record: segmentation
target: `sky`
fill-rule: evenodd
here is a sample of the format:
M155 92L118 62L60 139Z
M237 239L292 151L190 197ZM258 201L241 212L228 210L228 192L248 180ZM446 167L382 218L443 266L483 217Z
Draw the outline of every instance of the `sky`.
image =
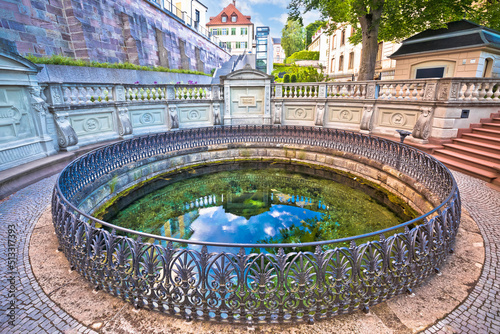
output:
M271 30L271 37L281 37L281 32L286 22L288 15L287 7L289 3L289 0L236 0L236 8L244 15L250 15L255 27L262 26L269 26ZM228 4L232 3L232 0L201 0L199 1L208 7L207 14L207 22L210 17L215 16L221 12ZM303 15L304 26L306 26L310 23L320 19L320 15L319 12L313 11Z

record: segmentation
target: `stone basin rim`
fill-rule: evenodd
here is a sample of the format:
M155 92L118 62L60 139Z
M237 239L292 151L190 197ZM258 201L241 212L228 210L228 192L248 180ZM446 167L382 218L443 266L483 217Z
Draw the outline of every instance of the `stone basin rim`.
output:
M64 202L73 210L87 219L100 224L114 230L132 234L145 238L151 238L162 241L207 246L241 248L249 248L258 246L260 248L293 248L321 246L329 244L335 244L349 242L355 242L355 240L379 236L392 231L403 228L416 223L440 211L452 198L458 190L457 183L449 169L438 160L426 153L418 149L402 143L395 143L395 145L418 152L431 159L445 170L452 181L452 185L451 190L445 199L437 206L433 209L415 218L395 226L369 233L344 238L303 243L278 243L272 244L242 243L225 243L205 241L193 241L147 233L118 226L99 219L79 209L67 199L60 187L60 181L64 171L70 168L73 163L90 155L100 150L128 141L138 141L142 139L153 137L159 134L153 134L151 135L146 135L131 139L127 139L108 145L100 147L88 152L74 160L63 169L57 178L55 189L59 194ZM393 142L384 138L371 135L362 134L350 131L332 129L350 134L361 135L364 137L375 138L382 142ZM174 131L178 133L189 132L204 129L218 129L214 127L212 128L198 128ZM223 126L218 128L235 129L245 128L245 126ZM298 129L316 129L313 127L289 126L287 128ZM251 128L263 128L266 126L246 126L246 129ZM269 126L273 128L286 128L286 126ZM246 143L241 140L240 144Z

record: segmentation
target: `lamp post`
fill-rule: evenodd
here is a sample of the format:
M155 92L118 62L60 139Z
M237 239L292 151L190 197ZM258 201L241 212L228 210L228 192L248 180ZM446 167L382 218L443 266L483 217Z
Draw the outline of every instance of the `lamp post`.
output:
M406 137L412 134L410 133L412 132L405 130L395 130L399 133L400 137L400 144L399 144L397 164L396 168L399 170L400 168L401 163L402 151L403 147L402 146Z

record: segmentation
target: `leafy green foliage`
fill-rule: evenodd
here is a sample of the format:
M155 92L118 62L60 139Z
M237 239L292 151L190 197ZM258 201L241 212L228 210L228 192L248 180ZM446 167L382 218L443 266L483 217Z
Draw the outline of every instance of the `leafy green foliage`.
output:
M313 51L304 50L293 53L290 57L287 58L285 62L287 63L291 63L295 61L296 60L319 60L320 55L318 51Z
M305 44L306 48L312 41L312 37L316 32L319 29L326 26L327 25L327 21L323 21L317 20L314 22L313 22L306 26L305 31L306 37Z
M296 82L321 82L326 80L326 77L321 66L319 70L311 66L306 67L293 65L289 65L275 64L274 69L272 73L275 77L275 82L281 82L285 83ZM292 75L295 75L296 81L292 81ZM282 78L279 78L280 73L282 73L285 72Z
M356 28L354 35L350 37L350 41L356 44L362 41L363 45L362 61L370 64L362 64L360 71L360 80L371 79L374 71L377 51L376 41L399 41L426 29L436 29L445 27L445 23L466 18L490 27L494 29L500 29L500 0L428 0L424 1L418 0L375 0L371 1L359 0L292 0L289 5L289 13L291 20L301 16L301 10L308 11L314 9L319 9L323 16L332 22L331 30L339 26L349 24Z
M282 31L282 35L281 44L285 52L285 56L287 57L291 55L296 52L304 49L304 37L305 35L304 30L300 22L296 20L289 20L285 26Z
M49 57L37 57L33 55L28 55L24 57L34 63L41 64L47 64L60 65L73 66L90 67L107 68L124 69L137 70L150 71L165 72L180 73L202 75L211 76L211 74L207 74L202 72L189 70L177 69L172 69L160 66L154 67L143 66L132 64L127 62L123 63L101 63L94 61L89 62L79 59L75 59L59 55L53 55Z

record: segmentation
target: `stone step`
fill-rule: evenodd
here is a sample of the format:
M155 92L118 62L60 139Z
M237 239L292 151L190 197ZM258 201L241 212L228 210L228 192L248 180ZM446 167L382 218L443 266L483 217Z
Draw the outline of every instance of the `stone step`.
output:
M491 152L476 148L472 148L467 146L462 145L453 143L454 144L442 144L449 151L467 155L470 156L475 157L498 164L500 164L500 149L497 155Z
M492 123L499 124L500 124L500 118L493 118L492 121Z
M459 161L442 156L436 156L436 158L447 166L448 168L456 170L463 173L483 180L487 182L491 182L500 176L499 173L489 172L491 171L485 171L484 169L465 164Z
M494 145L500 145L500 138L489 136L483 134L473 133L463 133L461 138L473 140L484 143Z
M464 165L468 165L472 167L478 168L492 173L500 173L500 164L485 160L478 157L471 156L466 154L456 152L444 149L436 150L433 155L439 159L443 157L449 160L453 160L460 164Z
M496 124L498 123L486 122L488 123L482 123L482 127L485 129L496 130L496 131L500 131L500 123Z
M453 143L456 144L474 149L475 149L495 154L500 154L500 145L496 145L487 143L484 143L476 140L470 139L460 138L456 138L458 139L453 139Z
M500 139L500 130L495 130L483 128L473 128L471 133L475 133L480 134L486 136L492 137Z

